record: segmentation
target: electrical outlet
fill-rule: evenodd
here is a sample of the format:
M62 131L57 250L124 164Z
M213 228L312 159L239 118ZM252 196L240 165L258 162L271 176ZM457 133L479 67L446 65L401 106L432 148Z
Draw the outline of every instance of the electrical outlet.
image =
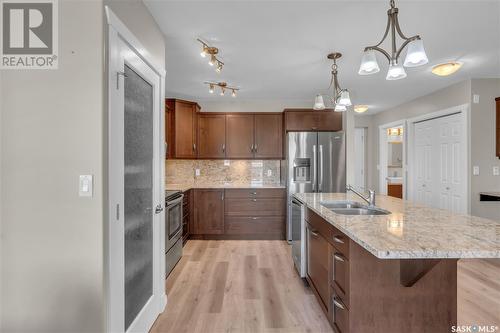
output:
M500 167L498 166L493 166L493 176L500 176Z
M474 94L473 97L473 102L474 104L478 104L479 103L479 99L480 97L478 94Z
M480 174L480 170L479 166L473 166L473 174L474 176L478 176Z
M230 166L230 160L224 160L224 166Z
M200 176L201 172L200 173L200 169L195 169L195 176Z

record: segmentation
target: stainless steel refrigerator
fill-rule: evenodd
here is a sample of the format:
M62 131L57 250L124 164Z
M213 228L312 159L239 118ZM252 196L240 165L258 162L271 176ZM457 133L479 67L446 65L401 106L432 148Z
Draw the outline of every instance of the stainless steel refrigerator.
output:
M287 135L287 159L286 163L287 191L288 196L287 205L287 226L286 234L289 241L293 242L292 231L292 197L294 193L329 192L345 192L346 186L346 163L345 136L343 132L289 132ZM295 236L301 232L294 232Z

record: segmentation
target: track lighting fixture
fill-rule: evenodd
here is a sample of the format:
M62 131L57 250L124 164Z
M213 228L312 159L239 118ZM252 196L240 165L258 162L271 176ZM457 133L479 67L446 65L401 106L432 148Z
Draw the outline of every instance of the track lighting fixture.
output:
M333 106L334 111L341 112L346 111L348 106L352 105L349 92L347 89L342 89L339 84L337 76L338 74L338 68L336 62L343 54L336 52L328 55L327 58L333 60L332 71L331 73L332 75L330 86L330 88L333 84L333 96L328 96ZM318 94L315 99L315 102L313 108L315 110L322 110L326 108L323 100L323 96Z
M219 53L219 49L215 47L209 45L200 39L199 38L196 40L202 44L202 50L200 54L203 58L209 57L210 58L208 64L213 67L215 67L216 72L219 73L221 72L224 64L220 59L218 59L216 55Z
M209 85L209 93L213 94L214 92L215 87L219 87L220 89L220 95L222 96L226 95L225 94L226 89L231 90L231 95L232 97L236 97L237 92L240 88L230 86L225 82L215 82L207 81L203 83Z
M388 80L396 80L405 78L407 76L404 67L417 67L428 63L428 59L420 36L416 35L411 37L406 37L401 30L398 19L398 14L399 10L395 6L395 0L390 0L390 8L387 12L388 18L386 29L382 39L377 45L365 47L364 52L359 70L359 75L367 75L377 73L380 69L376 58L375 51L382 53L386 57L389 62L389 69L386 78ZM391 31L391 49L390 53L380 47ZM408 47L404 63L401 63L400 58L401 53L407 45ZM396 32L402 40L403 39L402 45L397 50L396 43Z

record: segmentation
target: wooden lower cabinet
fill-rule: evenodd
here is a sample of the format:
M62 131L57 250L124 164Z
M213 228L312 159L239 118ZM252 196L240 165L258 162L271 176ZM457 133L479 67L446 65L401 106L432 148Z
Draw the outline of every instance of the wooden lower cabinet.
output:
M323 310L327 315L331 325L336 333L359 333L369 332L376 333L399 332L411 333L424 332L449 332L452 326L457 324L457 259L426 260L422 259L378 259L308 208L305 217L308 224L306 244L308 265L307 279Z
M285 189L194 189L193 207L194 215L193 227L190 233L192 238L223 239L285 239L285 222L286 218L285 209Z
M390 196L403 199L403 185L401 184L387 184L388 188L387 190L388 196Z
M194 234L203 235L220 234L224 233L224 189L194 189L194 197L195 227Z

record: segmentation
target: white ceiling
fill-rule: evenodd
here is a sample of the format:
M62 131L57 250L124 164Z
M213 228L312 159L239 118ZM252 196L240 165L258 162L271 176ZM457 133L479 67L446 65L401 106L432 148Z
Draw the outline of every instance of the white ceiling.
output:
M396 81L385 81L387 62L382 56L378 57L381 70L378 74L363 77L357 74L362 53L365 46L378 43L385 29L389 1L179 1L143 0L166 36L167 93L176 96L191 96L199 100L228 100L229 96L210 95L203 81L209 80L222 81L241 87L240 100L282 100L288 102L310 100L312 105L315 93L328 93L331 61L325 57L334 50L344 54L339 63L339 80L342 87L350 90L353 103L370 105L370 113L378 112L468 78L500 77L500 1L396 1L402 30L408 36L420 33L430 61L428 65L407 70L408 78ZM226 64L221 74L217 74L199 54L201 49L196 37L201 37L221 50L221 59ZM431 66L450 60L459 60L465 63L461 71L447 78L437 77L430 72Z

